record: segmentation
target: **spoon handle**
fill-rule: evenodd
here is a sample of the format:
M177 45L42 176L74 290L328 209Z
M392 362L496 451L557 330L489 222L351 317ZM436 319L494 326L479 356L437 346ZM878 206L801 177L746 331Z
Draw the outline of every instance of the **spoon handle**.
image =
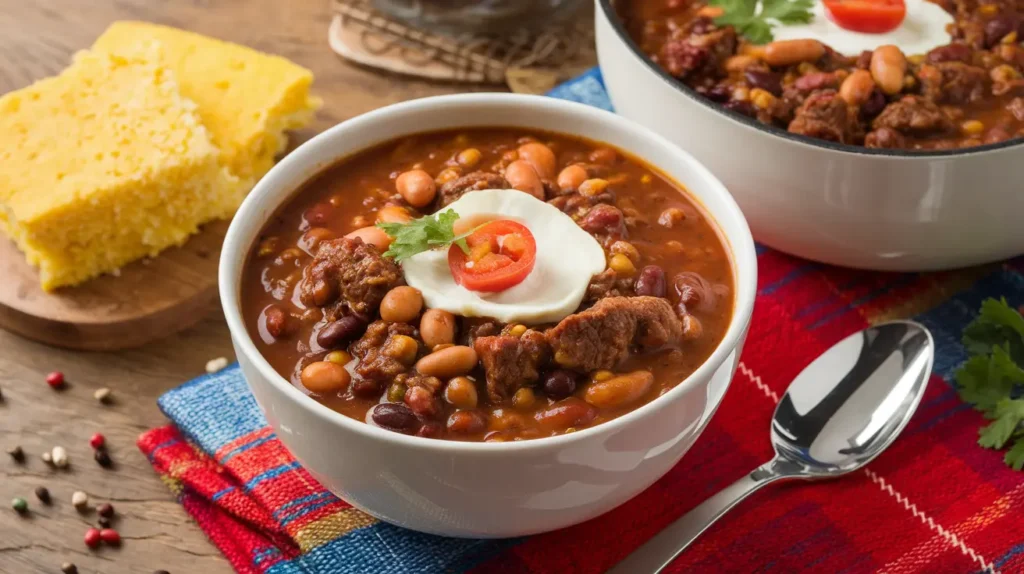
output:
M749 495L765 485L780 479L795 477L791 463L774 459L766 463L706 500L668 526L634 551L622 561L609 570L606 574L656 574L664 568L719 518Z

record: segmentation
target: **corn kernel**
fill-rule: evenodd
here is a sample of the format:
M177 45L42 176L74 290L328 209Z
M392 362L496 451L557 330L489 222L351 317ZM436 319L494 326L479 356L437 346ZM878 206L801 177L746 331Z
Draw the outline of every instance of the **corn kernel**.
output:
M625 276L630 276L634 274L636 270L634 264L629 258L629 257L623 254L614 254L609 261L609 267L613 269L617 274Z
M448 182L459 178L461 175L460 171L456 168L446 168L439 173L435 180L437 185L442 185Z
M1017 42L1018 35L1017 31L1012 31L1001 39L1001 43L1006 45L1010 45Z
M418 344L415 339L405 335L395 335L390 338L385 349L385 353L389 356L394 358L405 365L412 365L415 361L418 350Z
M992 16L996 14L1000 8L995 4L984 4L978 7L978 12L982 15L988 16Z
M555 362L560 365L566 367L570 367L574 366L571 356L563 350L556 350L554 357Z
M258 257L267 257L277 252L280 244L280 239L277 237L270 237L261 242L258 251Z
M610 247L610 252L613 254L622 254L627 256L634 265L640 261L640 254L636 247L627 241L619 240L613 243Z
M820 71L817 67L812 64L808 62L801 62L798 66L798 70L801 75L807 75L813 73L817 73Z
M527 328L526 326L521 324L517 324L509 330L509 334L514 337L520 337L526 332Z
M454 143L459 146L466 146L469 142L469 136L466 134L459 134L454 138Z
M771 107L775 100L775 97L769 92L759 88L755 88L750 91L750 100L758 108L765 110Z
M336 364L345 365L352 361L353 357L348 352L341 350L330 351L325 357L324 360Z
M913 54L915 55L910 55L906 57L909 63L916 65L922 64L925 60L925 55L921 54Z
M648 174L645 174L641 176L640 181L641 183L646 185L651 183L653 178Z
M536 397L534 391L528 387L522 387L513 395L512 402L513 406L520 409L528 409L534 405L536 401Z
M589 197L596 196L605 190L608 186L609 182L603 179L596 178L586 180L579 186L578 191L581 195Z
M472 168L478 164L482 157L481 152L475 148L469 148L462 151L457 155L456 160L460 166L467 168Z
M975 120L969 120L962 123L961 126L962 131L967 135L977 135L981 134L984 130L984 125L981 121Z
M591 378L594 382L598 382L610 379L615 376L613 372L608 370L598 370L592 374Z

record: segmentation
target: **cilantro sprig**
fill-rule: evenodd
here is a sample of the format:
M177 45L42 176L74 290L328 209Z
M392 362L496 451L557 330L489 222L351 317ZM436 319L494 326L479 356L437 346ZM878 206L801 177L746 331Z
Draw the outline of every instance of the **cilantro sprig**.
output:
M813 17L812 11L813 0L709 0L709 5L722 8L725 12L713 20L717 25L732 25L737 32L753 44L765 44L773 40L773 28L778 25L809 23Z
M1024 469L1024 317L1004 300L989 299L983 302L979 316L964 330L963 343L971 356L955 374L960 396L992 422L980 429L978 442L981 447L1000 450L1010 446L1004 456L1005 463L1016 470Z
M376 225L393 239L389 249L382 255L393 258L395 262L400 262L422 252L455 244L468 254L469 248L465 240L475 229L461 235L456 235L453 228L454 222L459 219L459 215L452 209L422 217L405 223L380 222Z

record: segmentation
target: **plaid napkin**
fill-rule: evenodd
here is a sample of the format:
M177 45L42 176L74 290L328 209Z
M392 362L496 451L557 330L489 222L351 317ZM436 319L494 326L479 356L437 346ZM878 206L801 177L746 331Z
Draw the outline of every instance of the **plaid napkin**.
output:
M822 266L759 247L759 294L745 351L722 407L695 446L671 472L628 503L584 524L527 538L503 540L450 539L403 530L367 516L326 491L285 450L265 422L237 367L199 378L165 394L158 403L173 424L144 433L138 444L190 513L238 572L327 574L450 572L513 573L595 573L605 570L690 508L771 457L769 422L778 399L794 376L820 353L844 337L874 322L912 317L930 327L938 347L935 372L920 407L899 440L865 470L835 481L769 486L726 515L671 566L672 572L870 572L909 573L1024 572L1024 474L1007 469L1000 454L976 445L981 416L960 401L951 383L953 372L966 358L959 336L986 297L1005 296L1014 306L1024 303L1024 259L955 272L924 274L872 273ZM596 70L554 91L553 96L609 107L599 75Z

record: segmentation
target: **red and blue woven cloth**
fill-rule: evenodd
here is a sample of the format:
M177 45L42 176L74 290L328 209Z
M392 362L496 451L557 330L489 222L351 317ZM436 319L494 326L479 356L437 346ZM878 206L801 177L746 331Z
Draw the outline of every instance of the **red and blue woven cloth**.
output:
M162 396L160 406L174 424L142 434L138 444L193 517L239 573L262 574L411 574L423 572L522 573L601 573L696 504L770 458L769 421L780 395L796 374L833 343L871 323L912 316L932 330L938 349L934 374L916 415L897 441L863 471L834 481L771 486L751 497L716 524L671 566L671 572L730 572L915 573L1024 572L1024 474L1005 467L1001 454L976 445L981 416L960 401L951 383L954 370L966 359L959 337L985 298L1002 296L1015 306L1024 304L1024 259L956 272L925 274L881 274L826 267L759 247L759 293L751 329L738 371L719 411L691 451L666 476L626 504L588 522L562 530L521 539L493 540L448 539L400 529L363 514L321 487L281 445L265 421L236 367L192 381ZM590 73L552 94L607 107L598 74Z

